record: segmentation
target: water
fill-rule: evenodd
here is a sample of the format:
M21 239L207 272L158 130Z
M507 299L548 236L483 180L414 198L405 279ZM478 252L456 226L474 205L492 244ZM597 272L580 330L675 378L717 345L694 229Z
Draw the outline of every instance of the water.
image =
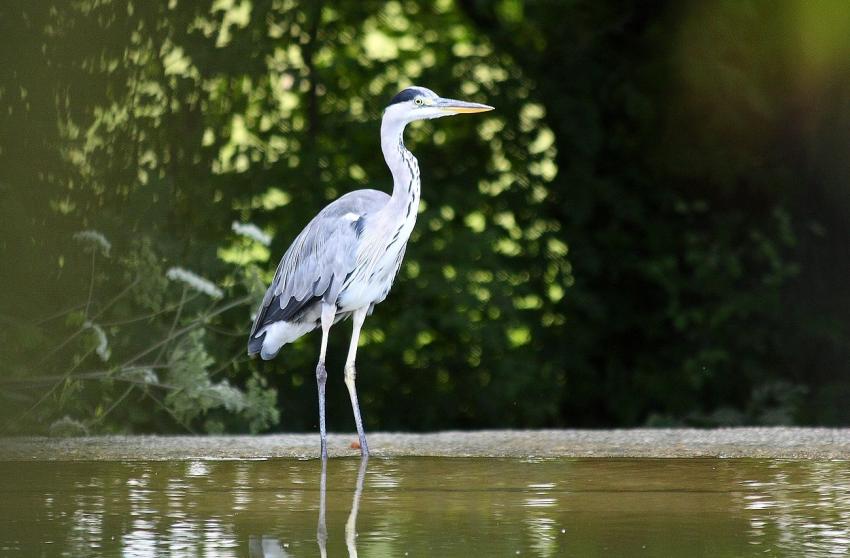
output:
M421 458L373 459L363 463L358 459L329 460L324 476L321 461L271 460L254 461L106 462L0 462L0 555L41 556L267 556L271 557L342 556L380 557L569 556L844 556L850 554L850 468L846 462L693 459L671 460L633 459L572 459L542 460Z

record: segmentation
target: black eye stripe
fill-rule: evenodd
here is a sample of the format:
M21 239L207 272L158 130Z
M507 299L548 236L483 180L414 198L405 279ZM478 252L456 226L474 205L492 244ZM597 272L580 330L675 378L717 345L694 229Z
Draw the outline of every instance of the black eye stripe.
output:
M390 105L413 100L421 93L417 90L412 88L407 89L403 90L394 96L391 100L389 104Z

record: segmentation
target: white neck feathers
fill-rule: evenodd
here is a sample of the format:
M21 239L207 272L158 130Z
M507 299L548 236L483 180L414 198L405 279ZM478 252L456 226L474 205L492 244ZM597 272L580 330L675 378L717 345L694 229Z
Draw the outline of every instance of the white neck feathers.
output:
M393 177L393 184L392 203L407 205L412 200L414 204L418 206L420 190L420 181L418 161L409 150L404 147L403 140L403 132L407 122L394 118L389 118L385 114L381 127L381 144L384 157Z

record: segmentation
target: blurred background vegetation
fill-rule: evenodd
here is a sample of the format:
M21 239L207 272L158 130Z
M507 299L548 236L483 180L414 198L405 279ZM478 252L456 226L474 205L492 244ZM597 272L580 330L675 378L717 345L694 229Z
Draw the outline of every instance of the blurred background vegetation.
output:
M850 4L839 1L694 0L677 2L514 0L299 2L291 0L136 1L118 0L6 0L0 7L0 424L1 433L294 431L314 429L316 335L301 339L269 364L245 358L251 314L288 243L320 207L351 189L392 187L377 141L381 111L392 94L414 82L448 96L493 104L493 114L412 125L406 136L424 171L421 215L394 291L367 322L358 361L361 401L369 429L673 425L848 424L850 412ZM343 324L330 337L329 429L354 429L341 371L350 328Z

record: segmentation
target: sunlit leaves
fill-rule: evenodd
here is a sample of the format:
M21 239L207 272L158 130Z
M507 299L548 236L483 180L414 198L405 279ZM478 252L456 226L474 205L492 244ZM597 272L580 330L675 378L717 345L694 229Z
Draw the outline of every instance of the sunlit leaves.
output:
M137 304L158 310L176 286L161 283L165 268L187 266L229 293L245 291L257 298L290 240L323 204L355 188L392 188L378 145L379 120L386 101L402 87L416 82L447 96L487 102L498 107L495 113L414 124L405 137L423 169L423 203L402 270L389 299L374 311L363 331L363 400L372 402L366 419L402 426L437 425L460 413L472 424L496 424L505 395L540 382L525 353L546 315L560 316L559 297L548 296L547 282L566 290L566 253L546 251L547 241L559 232L547 206L557 138L547 126L530 78L463 17L452 2L399 2L323 5L282 1L217 0L208 4L136 5L126 24L130 30L84 64L90 78L103 82L103 99L67 98L76 110L61 114L64 156L76 171L67 181L67 194L52 196L52 206L80 219L106 220L105 229L144 239L127 264L139 277ZM243 349L246 311L224 317L219 329L232 335L225 344L197 342L172 368L203 388L171 397L171 407L239 408L235 394L215 379L206 385L198 370L212 371L229 352ZM310 422L306 393L315 346L308 338L286 348L287 359L268 367L244 361L227 369L249 389L259 370L281 389L288 429ZM404 411L413 396L436 388L443 399L414 419ZM230 230L232 222L251 222L274 237L270 247ZM331 338L331 355L341 354L348 344L342 325ZM470 385L490 387L489 397L470 404ZM216 417L208 428L229 427ZM124 222L129 207L136 218ZM506 323L519 328L508 336ZM387 393L407 394L395 401Z
M508 341L512 347L519 347L528 344L531 340L531 333L529 328L524 326L517 326L506 329L506 336Z
M369 60L383 62L396 58L398 51L396 44L386 35L377 30L373 30L365 35L363 41L364 55Z
M215 0L211 8L212 13L222 12L219 30L215 43L216 47L225 47L231 41L231 27L244 28L249 24L251 15L252 2L248 0Z
M481 212L476 211L468 214L464 217L464 222L473 232L480 233L484 231L486 226L486 220L484 216Z

